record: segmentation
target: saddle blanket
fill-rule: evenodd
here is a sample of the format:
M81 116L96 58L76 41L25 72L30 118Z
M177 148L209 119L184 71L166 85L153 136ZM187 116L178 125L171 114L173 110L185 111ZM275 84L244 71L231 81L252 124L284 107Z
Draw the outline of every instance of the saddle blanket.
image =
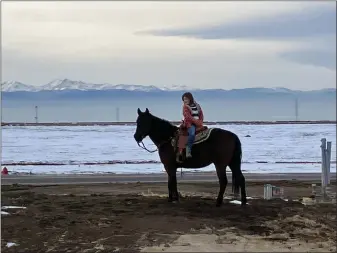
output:
M213 128L207 128L207 129L200 132L196 134L195 139L193 144L197 144L207 140L209 137Z
M207 140L209 137L213 129L214 128L208 128L206 129L201 131L196 134L195 139L193 145L201 143ZM185 148L187 144L188 136L186 135L180 135L179 133L178 137L173 139L172 142L172 146L175 147L179 147L177 148L183 149Z

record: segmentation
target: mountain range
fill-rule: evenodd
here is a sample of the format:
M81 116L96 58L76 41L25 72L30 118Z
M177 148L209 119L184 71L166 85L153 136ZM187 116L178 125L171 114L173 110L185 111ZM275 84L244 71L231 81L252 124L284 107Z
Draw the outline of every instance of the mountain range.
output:
M38 85L32 85L26 84L16 81L6 81L2 83L2 92L11 92L24 91L28 92L51 91L78 90L80 91L101 90L117 90L140 91L148 92L155 91L179 91L189 89L185 86L178 86L174 85L170 87L159 88L155 86L147 86L130 84L122 84L114 85L107 83L103 83L99 84L95 83L89 83L81 81L76 81L68 79L56 79L46 84L37 86Z
M152 85L148 86L133 84L122 84L114 85L107 83L95 84L97 83L89 83L81 81L76 81L68 79L56 79L44 85L34 85L26 84L16 81L6 81L2 83L2 92L23 92L60 91L111 91L116 90L144 92L154 92L191 91L220 92L218 91L227 92L237 92L240 90L251 91L261 93L267 93L272 94L272 93L295 94L305 93L309 94L320 93L318 94L327 93L336 93L336 89L329 88L325 89L306 91L293 90L285 88L280 87L276 88L265 88L261 87L255 88L233 89L232 90L216 89L200 89L192 88L185 86L181 86L173 85L170 87L164 87L160 88Z
M280 99L293 100L297 98L301 100L315 100L317 101L330 100L336 101L336 89L325 89L306 91L293 90L285 88L249 88L225 90L223 89L196 89L184 86L176 86L160 88L155 86L146 86L134 84L122 84L114 85L106 83L100 84L96 84L79 81L75 81L67 79L56 79L44 85L30 85L15 81L7 81L2 83L2 97L3 101L63 101L69 100L74 101L84 101L82 100L98 101L103 100L108 101L112 99L126 101L130 100L148 99L152 101L157 100L163 101L169 100L176 101L184 91L190 91L201 101L223 100L223 99L240 101L245 100L261 100L270 99L275 101Z
M160 88L155 86L145 86L137 84L122 84L114 85L106 83L100 84L94 84L81 81L75 81L67 79L53 81L41 86L26 84L14 81L9 81L2 83L2 91L1 95L3 112L2 120L6 122L29 122L35 119L35 106L39 107L39 119L44 122L112 121L117 118L115 110L118 108L119 121L134 121L137 116L136 112L138 107L143 109L147 107L156 115L176 121L180 116L181 108L181 94L186 91L191 91L195 97L202 105L208 120L212 121L231 120L274 120L295 119L296 112L301 120L336 120L336 89L324 89L309 91L301 91L284 88L250 88L226 90L222 89L197 89L181 86L176 86Z

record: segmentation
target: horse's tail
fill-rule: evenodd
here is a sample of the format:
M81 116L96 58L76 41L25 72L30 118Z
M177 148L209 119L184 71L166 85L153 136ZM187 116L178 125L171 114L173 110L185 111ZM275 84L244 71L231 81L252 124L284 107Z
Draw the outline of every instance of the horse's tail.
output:
M230 165L230 166L232 173L232 192L235 194L239 194L240 184L240 179L242 174L241 169L242 153L242 149L241 142L238 136L236 134L235 136L235 147L232 159Z

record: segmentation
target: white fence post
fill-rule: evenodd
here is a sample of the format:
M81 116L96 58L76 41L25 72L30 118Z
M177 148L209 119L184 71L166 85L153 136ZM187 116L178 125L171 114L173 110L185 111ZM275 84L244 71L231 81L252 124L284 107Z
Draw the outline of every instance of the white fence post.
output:
M324 188L325 188L327 183L326 180L327 176L326 175L326 144L326 140L327 139L323 138L321 140L321 149L322 161L321 166L322 170L321 181L322 193L324 193Z
M272 185L268 184L265 184L264 187L264 199L269 200L272 198Z
M326 140L324 137L321 141L322 164L321 164L322 169L321 182L321 190L323 198L324 199L328 198L327 197L327 188L330 183L330 175L331 155L331 146L332 146L331 142L326 142Z
M332 144L331 141L328 141L327 144L326 154L325 159L326 157L326 164L325 162L327 174L326 183L328 185L330 185L330 174L331 158L331 148Z

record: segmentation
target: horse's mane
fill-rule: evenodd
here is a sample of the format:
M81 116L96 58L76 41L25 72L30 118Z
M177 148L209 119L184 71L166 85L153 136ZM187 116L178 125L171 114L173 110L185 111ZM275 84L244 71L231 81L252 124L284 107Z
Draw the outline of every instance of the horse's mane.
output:
M174 125L170 122L169 121L158 117L151 114L152 118L153 119L155 124L156 124L156 128L158 128L158 130L168 132L175 132L178 128L178 127Z

